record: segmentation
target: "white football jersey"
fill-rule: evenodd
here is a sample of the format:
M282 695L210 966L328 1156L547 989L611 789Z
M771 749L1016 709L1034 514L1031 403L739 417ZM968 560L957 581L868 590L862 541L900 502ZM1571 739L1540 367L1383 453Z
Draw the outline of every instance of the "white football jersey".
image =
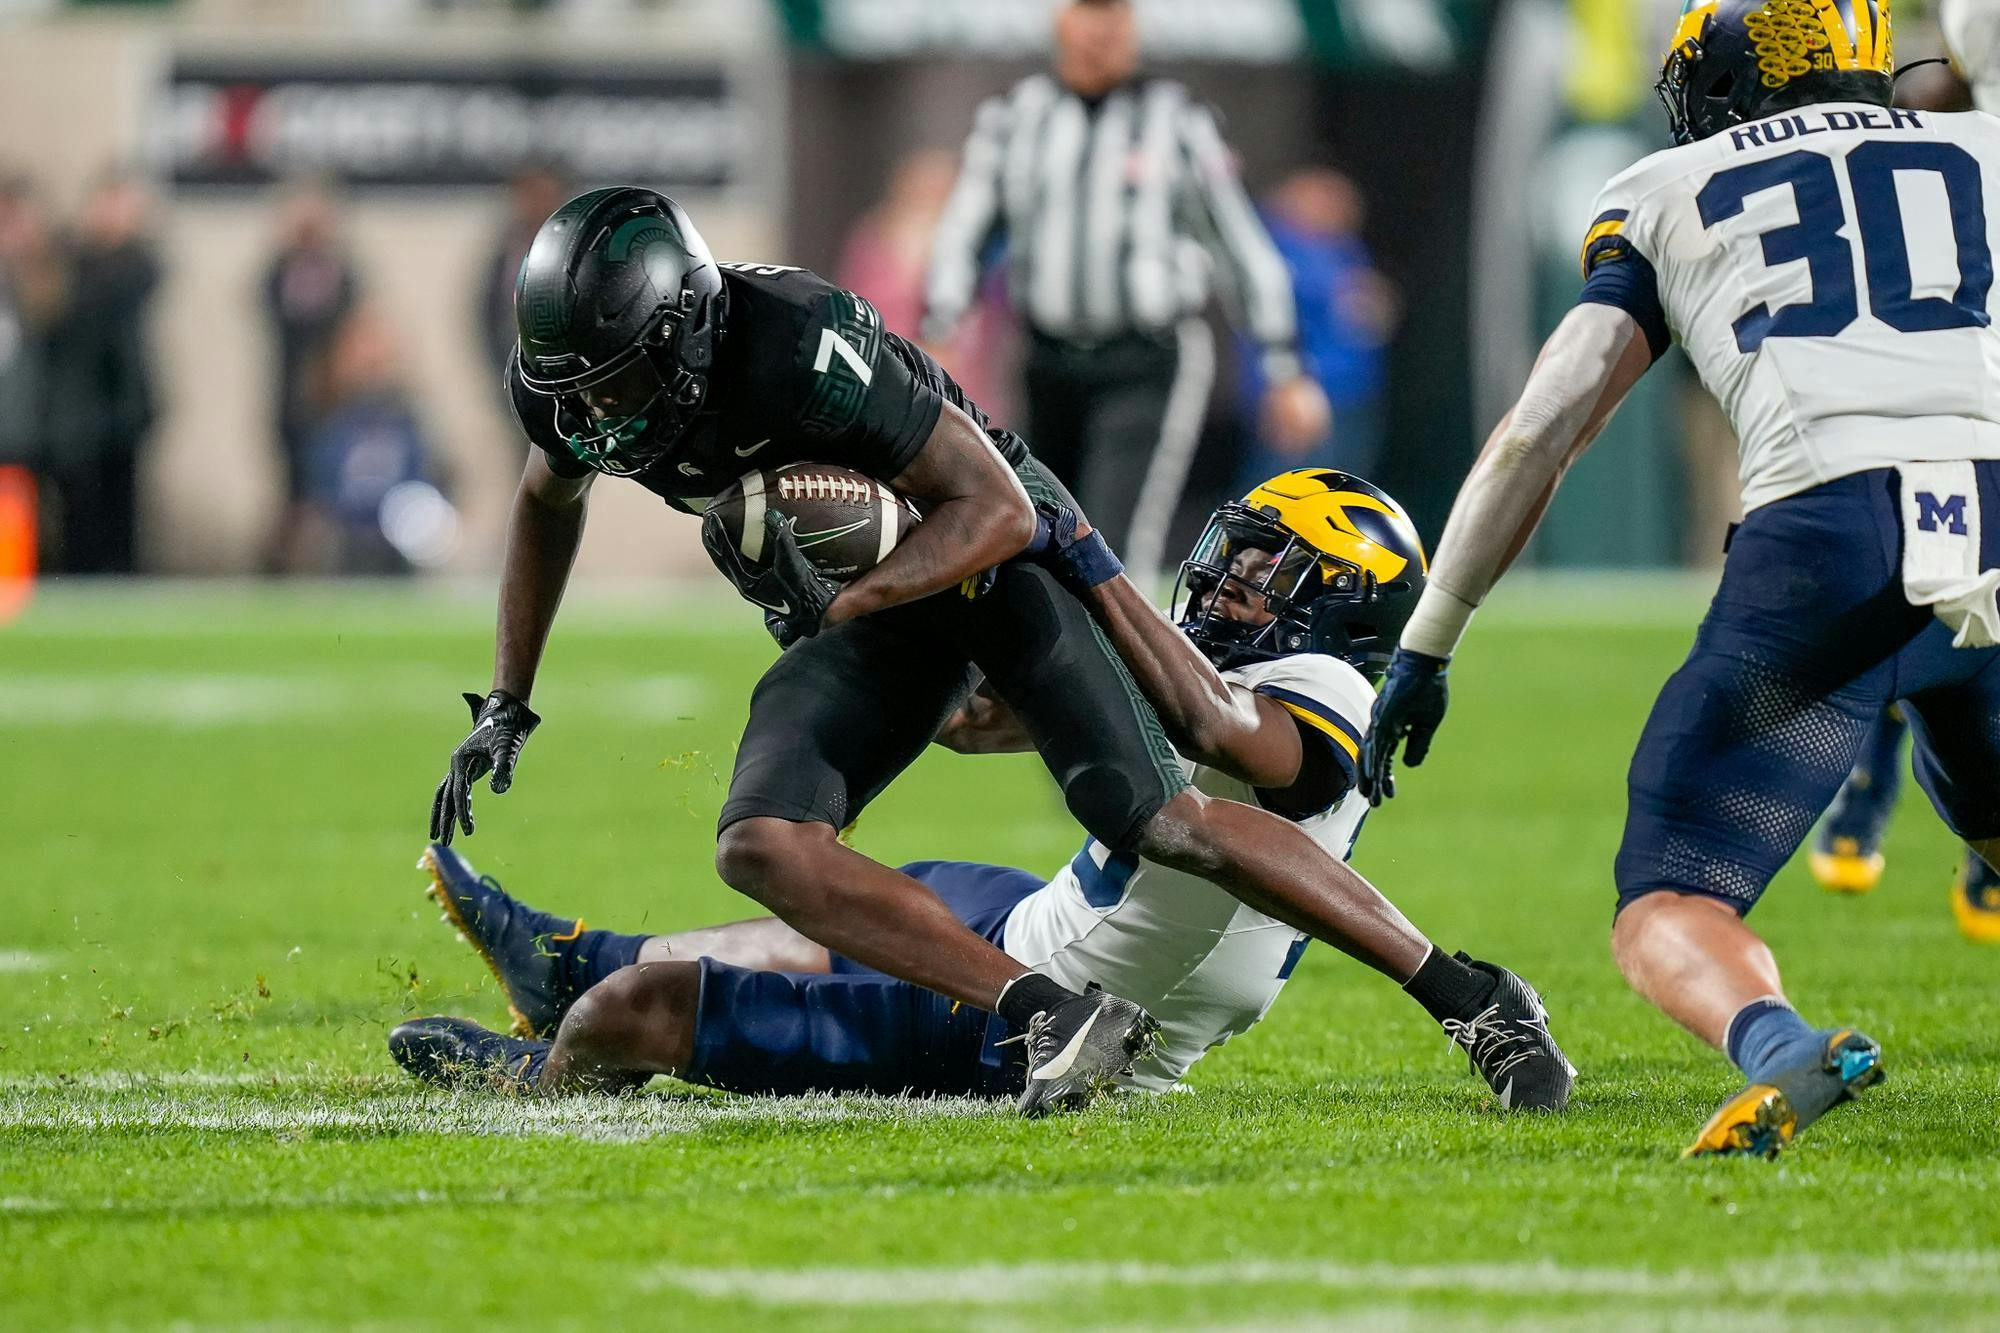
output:
M1819 104L1772 115L1651 156L1615 178L1600 195L1585 249L1586 301L1643 273L1658 297L1649 334L1660 352L1666 333L1677 338L1736 428L1745 510L1860 471L1910 462L2000 458L2000 330L1994 329L1994 249L2000 242L2000 121L1981 113L1948 114L1887 109L1865 104Z
M1168 1091L1207 1050L1248 1029L1265 1014L1304 949L1307 936L1238 902L1227 891L1199 878L1143 859L1111 854L1093 839L1043 888L1018 904L1005 923L1004 948L1013 957L1079 992L1092 982L1147 1009L1161 1023L1161 1039L1128 1081L1150 1091ZM1366 679L1344 661L1318 654L1299 654L1222 673L1235 686L1266 694L1330 738L1349 765L1354 763L1375 696ZM1347 858L1369 807L1366 799L1351 788L1331 809L1296 822L1335 858ZM1259 805L1255 790L1232 777L1183 761L1196 788L1211 796Z

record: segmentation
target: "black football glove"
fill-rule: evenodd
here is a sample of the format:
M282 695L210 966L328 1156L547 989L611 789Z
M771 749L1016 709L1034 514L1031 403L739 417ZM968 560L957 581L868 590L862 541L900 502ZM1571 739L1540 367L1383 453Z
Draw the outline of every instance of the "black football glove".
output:
M744 559L728 536L718 515L712 512L703 517L702 542L712 562L746 599L764 610L766 627L781 647L787 648L799 639L816 636L826 611L839 591L839 585L821 575L803 554L794 537L794 520L769 509L764 516L766 560L756 565Z
M462 695L473 713L473 732L453 751L447 776L438 786L431 813L430 839L449 845L459 827L469 836L474 832L470 791L479 778L491 772L491 790L497 795L509 790L522 747L541 719L524 703L507 692L495 690L485 698L469 693Z
M1077 531L1082 522L1080 514L1068 505L1054 500L1043 500L1036 503L1037 531L1022 554L1050 572L1063 587L1079 598L1093 588L1122 573L1124 568L1099 531L1093 529L1079 539Z
M1392 766L1398 744L1405 743L1404 760L1413 767L1422 764L1448 707L1447 658L1440 658L1399 647L1391 660L1374 708L1360 763L1359 788L1373 807L1396 795Z

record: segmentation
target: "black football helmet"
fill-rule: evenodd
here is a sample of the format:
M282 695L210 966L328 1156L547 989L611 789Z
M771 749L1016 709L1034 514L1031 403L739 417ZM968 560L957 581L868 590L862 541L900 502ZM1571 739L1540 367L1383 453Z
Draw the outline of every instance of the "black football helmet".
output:
M1414 525L1399 505L1378 487L1350 474L1325 468L1287 471L1217 509L1180 574L1174 597L1174 619L1219 670L1307 651L1341 657L1373 680L1383 672L1427 582L1427 559ZM1222 613L1226 586L1257 597L1275 619L1256 626Z
M1746 121L1812 102L1851 101L1890 106L1893 99L1893 49L1889 0L1685 0L1682 18L1665 58L1656 89L1667 110L1675 143L1689 144Z
M549 399L558 432L578 459L599 472L627 476L646 470L668 454L704 405L726 302L721 272L684 209L663 194L636 186L593 190L564 203L539 229L522 264L515 291L517 377L526 390Z

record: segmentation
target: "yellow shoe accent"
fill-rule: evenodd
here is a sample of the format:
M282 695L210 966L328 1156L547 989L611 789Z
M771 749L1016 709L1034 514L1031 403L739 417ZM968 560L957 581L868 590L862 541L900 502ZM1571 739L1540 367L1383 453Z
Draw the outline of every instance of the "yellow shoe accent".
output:
M1732 1096L1713 1114L1681 1156L1757 1154L1771 1159L1797 1135L1797 1117L1789 1101L1777 1087L1766 1084L1751 1084Z
M1962 934L1974 943L2000 944L2000 888L1987 887L1979 891L1979 905L1970 901L1966 888L1965 867L1961 864L1951 892L1951 901L1954 918Z
M1879 850L1863 855L1856 839L1847 837L1833 838L1831 850L1809 852L1808 862L1811 872L1822 888L1829 892L1852 894L1866 894L1877 886L1885 870L1886 858Z
M460 938L470 945L486 964L503 991L503 996L507 994L505 977L495 959L487 952L478 935L464 918L452 894L447 890L442 872L432 851L427 848L423 855L421 864L432 881L425 891L427 896L437 903L450 924L458 931ZM511 1020L511 1035L521 1038L534 1038L536 1034L530 1021L508 998L507 1005Z

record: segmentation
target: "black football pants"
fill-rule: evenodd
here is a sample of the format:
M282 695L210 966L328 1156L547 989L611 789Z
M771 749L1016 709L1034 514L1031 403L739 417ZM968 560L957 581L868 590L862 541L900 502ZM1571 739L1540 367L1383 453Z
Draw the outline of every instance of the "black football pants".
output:
M972 599L955 589L842 624L784 652L757 684L719 829L756 815L844 827L923 751L981 674L1025 724L1075 817L1094 838L1116 851L1131 851L1156 812L1189 782L1153 710L1083 606L1041 569L1012 563L998 570L991 588ZM1031 460L1020 469L1031 494L1060 494Z

